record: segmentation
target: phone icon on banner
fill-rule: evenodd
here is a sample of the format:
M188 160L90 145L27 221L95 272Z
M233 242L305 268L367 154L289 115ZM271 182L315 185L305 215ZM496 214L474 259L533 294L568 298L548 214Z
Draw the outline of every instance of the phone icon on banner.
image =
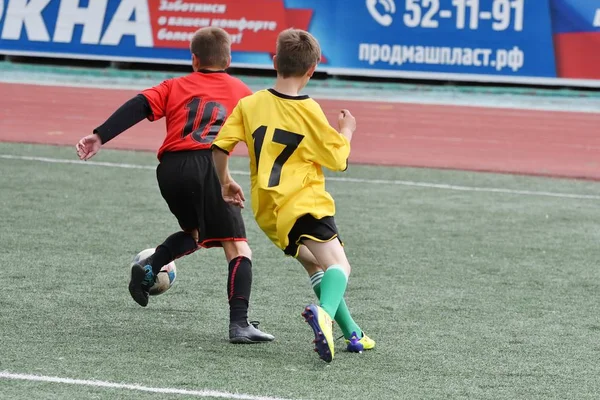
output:
M378 23L383 26L390 26L393 20L392 16L389 14L394 14L396 10L394 0L366 0L366 5L369 12L373 18ZM383 13L380 12L377 7L378 4L386 11Z

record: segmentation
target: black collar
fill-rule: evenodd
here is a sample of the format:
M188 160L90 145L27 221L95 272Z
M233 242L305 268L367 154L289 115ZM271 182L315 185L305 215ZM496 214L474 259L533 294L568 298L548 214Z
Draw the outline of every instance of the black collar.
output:
M269 88L268 91L272 94L278 97L289 100L304 100L309 98L309 96L307 95L291 96L280 93L275 90L271 88Z
M207 74L214 73L226 73L226 71L224 70L213 70L201 69L196 72Z

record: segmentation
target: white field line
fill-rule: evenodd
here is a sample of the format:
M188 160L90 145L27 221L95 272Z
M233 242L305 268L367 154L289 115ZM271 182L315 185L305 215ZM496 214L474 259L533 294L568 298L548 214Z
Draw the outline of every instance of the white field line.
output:
M133 384L126 384L95 380L85 380L36 375L11 373L6 371L0 371L0 379L28 381L31 382L38 382L55 383L73 385L88 386L98 388L119 389L154 393L169 394L175 394L196 397L205 397L229 399L242 400L284 400L286 399L264 396L258 396L239 393L233 393L210 390L192 390L172 388L164 388L150 387Z
M42 157L26 156L4 154L0 154L0 158L5 159L21 160L30 161L35 161L48 163L71 164L83 165L100 166L123 168L130 169L134 169L155 170L156 166L141 165L137 164L115 163L107 162L89 161L85 161L66 159L62 159Z
M327 177L326 181L368 184L399 185L399 186L416 187L436 189L458 191L473 192L496 193L525 196L538 196L573 199L579 199L600 200L600 195L595 195L568 193L539 191L507 189L505 188L492 188L433 183L412 181L396 180L352 178L344 177ZM4 154L0 154L0 159L6 159L32 161L52 163L99 166L133 169L155 170L156 166L133 164L76 160ZM235 175L249 175L248 171L231 170L230 172Z

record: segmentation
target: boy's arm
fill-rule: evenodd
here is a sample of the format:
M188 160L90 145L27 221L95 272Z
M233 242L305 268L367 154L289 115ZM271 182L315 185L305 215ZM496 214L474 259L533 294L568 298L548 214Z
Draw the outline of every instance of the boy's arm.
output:
M235 147L238 142L245 141L245 136L243 116L240 102L238 104L226 121L212 145L212 151L216 172L221 185L222 196L226 202L243 208L243 203L245 199L242 188L234 181L229 172L228 165L229 154Z
M101 125L93 130L93 133L84 137L77 143L76 148L77 153L80 159L87 160L94 156L99 150L101 146L131 127L146 118L152 113L148 102L144 96L140 94L125 103L118 109Z
M228 166L228 154L222 151L218 148L213 148L212 154L216 172L220 183L222 185L228 184L229 182L234 181L230 174Z
M350 153L350 143L353 133L356 128L356 122L351 113L347 110L342 110L338 116L339 132L329 125L329 123L319 107L320 114L319 121L320 126L318 135L316 137L317 142L312 146L313 150L312 161L333 171L346 171L348 164L347 164Z
M152 113L152 111L149 103L145 96L139 94L125 103L112 114L104 123L93 130L93 133L98 135L103 145L106 143L144 119L148 118Z
M238 102L231 114L227 119L218 134L211 147L214 151L219 150L227 154L231 153L234 149L238 142L245 142L245 130L241 102Z
M167 80L156 86L145 90L125 103L114 113L109 118L106 122L94 130L93 132L98 135L104 144L146 118L151 121L155 121L161 118L165 115L166 106L168 95L170 91L171 81Z
M343 109L340 113L338 117L338 123L340 128L339 131L349 142L351 142L353 134L356 129L356 121L354 117L349 110Z
M170 86L170 82L166 81L157 86L146 90L129 100L120 107L101 125L94 129L92 134L86 136L79 141L76 146L76 150L80 159L87 160L94 156L99 150L101 146L146 118L152 121L163 117Z
M243 203L245 199L242 188L233 179L230 174L228 167L228 154L222 151L218 148L213 148L213 158L217 175L221 185L221 190L223 198L227 203L243 208L244 207Z

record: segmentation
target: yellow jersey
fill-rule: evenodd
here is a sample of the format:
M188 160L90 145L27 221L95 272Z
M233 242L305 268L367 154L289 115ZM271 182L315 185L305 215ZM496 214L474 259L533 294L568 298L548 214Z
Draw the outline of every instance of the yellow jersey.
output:
M299 217L309 214L318 219L335 214L335 202L326 190L322 166L334 171L345 171L350 151L350 141L330 126L319 104L308 96L289 96L281 94L272 89L265 89L240 100L220 131L213 145L228 153L232 151L238 142L245 142L248 148L251 180L251 203L256 221L265 234L281 249L285 249L289 243L288 234Z

